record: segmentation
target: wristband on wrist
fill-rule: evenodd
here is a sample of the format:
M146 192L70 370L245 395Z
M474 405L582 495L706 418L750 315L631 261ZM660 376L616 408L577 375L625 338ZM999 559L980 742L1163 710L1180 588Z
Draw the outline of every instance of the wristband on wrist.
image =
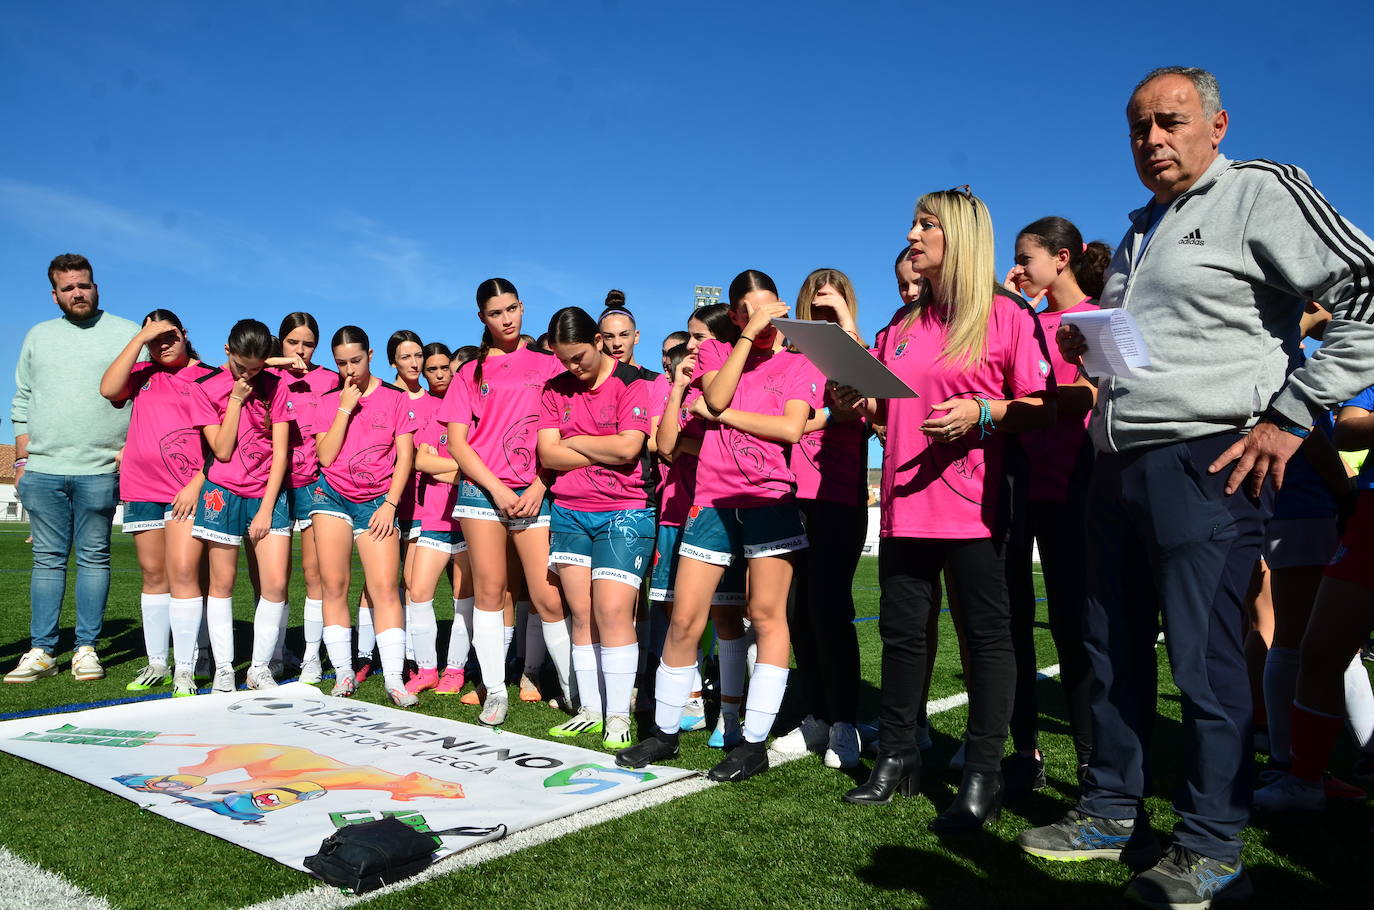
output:
M389 505L394 508L399 508L397 504L392 502L388 499L384 499L384 504Z
M828 406L823 408L825 418L825 422L828 426L832 419L832 409Z
M978 426L980 430L980 439L985 438L997 429L992 418L991 408L988 399L976 396L973 400L978 404L979 410Z
M342 407L338 407L337 411L346 415L347 416L352 414L351 410Z
M27 463L27 457L22 458L16 458L13 463L15 467L24 467Z
M1262 415L1263 419L1269 422L1281 430L1301 439L1307 439L1311 432L1310 428L1295 423L1276 411L1270 409Z

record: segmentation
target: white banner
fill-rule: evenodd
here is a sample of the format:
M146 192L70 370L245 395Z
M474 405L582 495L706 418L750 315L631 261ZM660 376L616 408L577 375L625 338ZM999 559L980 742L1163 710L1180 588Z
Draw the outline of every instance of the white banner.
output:
M128 799L153 812L224 839L298 869L338 827L393 815L421 830L443 832L438 857L693 774L687 770L654 766L636 772L618 768L609 754L393 708L326 696L311 686L297 683L262 692L240 692L150 701L0 723L0 750L43 764Z

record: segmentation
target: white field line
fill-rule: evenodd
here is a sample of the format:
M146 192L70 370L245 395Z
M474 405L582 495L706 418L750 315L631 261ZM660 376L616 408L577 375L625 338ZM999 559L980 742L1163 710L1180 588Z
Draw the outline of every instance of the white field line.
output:
M405 890L423 882L504 856L632 813L717 786L702 775L680 780L559 819L519 831L501 840L489 842L451 855L415 876L363 896L355 896L322 884L253 905L243 910L338 910L376 897ZM41 907L45 910L113 910L108 902L27 861L0 846L0 880L11 883L0 893L0 910ZM968 704L967 691L929 702L926 715L931 716ZM770 766L785 764L803 756L785 756L769 750ZM1038 670L1038 678L1047 679L1059 674L1058 663Z

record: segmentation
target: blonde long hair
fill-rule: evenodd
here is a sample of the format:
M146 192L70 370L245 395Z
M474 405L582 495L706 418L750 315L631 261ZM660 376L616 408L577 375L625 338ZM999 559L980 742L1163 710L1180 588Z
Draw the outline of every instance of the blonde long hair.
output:
M858 319L858 305L857 296L851 281L846 274L838 270L829 268L822 268L813 271L806 277L796 295L794 309L795 318L801 320L811 320L816 318L813 313L812 304L818 292L828 284L843 297L857 327ZM790 350L796 351L795 346L789 346Z
M989 210L980 199L962 188L925 194L917 202L915 211L928 213L938 219L944 234L944 255L937 283L913 303L907 324L919 317L933 303L943 312L948 330L942 358L955 365L968 368L986 356L988 326L995 288L995 250L993 229Z

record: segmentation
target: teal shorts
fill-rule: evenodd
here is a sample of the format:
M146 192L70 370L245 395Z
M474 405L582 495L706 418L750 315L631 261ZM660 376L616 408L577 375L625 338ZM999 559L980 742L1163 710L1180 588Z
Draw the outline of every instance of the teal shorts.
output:
M136 533L147 530L164 529L167 521L171 519L172 507L171 503L127 502L123 508L123 516L122 529L124 533Z
M799 509L794 500L781 503L744 508L714 508L703 506L693 506L684 527L679 548L679 555L716 565L729 566L742 557L746 559L780 556L806 549L809 544Z
M650 566L654 547L655 510L649 508L596 512L585 512L569 509L555 503L552 508L549 564L551 568L569 565L591 568L592 580L611 579L639 589Z
M197 504L192 535L205 541L234 546L240 546L249 526L262 504L262 499L240 496L213 482L207 480L202 488ZM281 490L272 508L270 534L290 537L292 530L287 490Z
M474 483L466 480L461 482L457 501L451 517L457 519L471 519L501 522L508 530L520 530L539 527L549 527L551 514L550 509L550 498L546 495L536 516L526 518L514 519L504 516L498 511L492 498L485 489ZM519 487L512 490L519 496L529 487Z
M309 485L310 495L310 504L308 514L312 517L317 514L329 515L350 522L355 537L368 530L370 521L377 510L386 500L386 493L377 497L360 503L349 500L333 488L322 473L314 484ZM393 528L398 525L393 517Z
M449 531L421 529L417 521L412 529L415 533L411 539L414 546L441 551L449 555L455 555L467 551L468 547L461 529Z
M679 542L683 528L673 525L661 525L658 529L649 593L649 600L670 603L675 601L674 589L679 559ZM745 602L745 561L737 560L727 568L711 600L712 605L734 605L743 606Z

